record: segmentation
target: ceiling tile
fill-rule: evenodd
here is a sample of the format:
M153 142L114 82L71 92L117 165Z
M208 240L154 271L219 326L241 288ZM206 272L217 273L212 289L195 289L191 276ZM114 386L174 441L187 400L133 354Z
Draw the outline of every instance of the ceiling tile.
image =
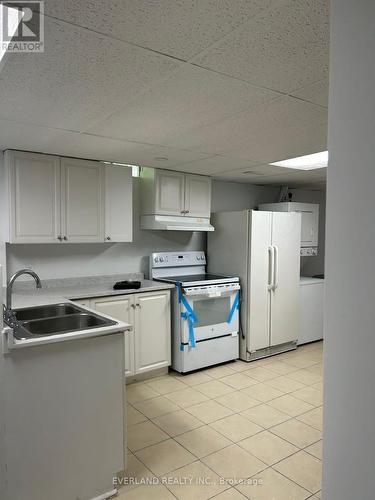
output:
M229 116L240 112L256 105L267 102L280 95L270 91L259 89L247 83L192 66L184 63L184 66L165 81L157 85L129 104L122 107L119 111L88 129L88 131L100 135L159 144L172 145L175 138L199 127L215 123ZM183 141L179 144L183 147Z
M244 170L251 169L257 164L254 162L234 159L222 156L217 155L205 159L197 160L187 163L177 164L175 169L190 173L204 174L207 175L216 175L224 171L241 169Z
M325 79L302 88L291 92L291 95L322 106L328 107L328 99L329 85L328 78Z
M274 3L274 7L263 12L213 46L192 60L200 66L208 68L271 89L287 92L324 78L328 70L329 22L328 18L329 0L289 0Z
M293 187L296 185L305 185L314 183L321 183L325 182L326 178L326 174L327 168L308 171L287 172L283 174L275 175L263 178L258 182L261 184L268 184L273 185L288 184L288 186Z
M47 14L102 33L186 60L197 54L263 10L276 0L144 0L80 0L78 7L76 0L49 0L44 3Z
M190 132L181 134L178 138L169 141L171 146L213 154L217 154L239 159L265 163L293 157L324 150L326 149L327 125L327 110L321 107L291 97L283 96L217 123L195 129Z
M37 126L31 126L20 122L0 120L0 149L18 149L59 155L138 164L167 168L165 164L155 161L155 157L168 157L168 167L171 168L182 160L187 162L206 157L199 153L133 142L117 140L69 131Z
M45 52L40 54L32 53L10 55L1 71L0 86L0 117L67 129L81 130L88 127L92 122L112 113L141 92L180 67L180 63L169 58L68 24L46 18Z

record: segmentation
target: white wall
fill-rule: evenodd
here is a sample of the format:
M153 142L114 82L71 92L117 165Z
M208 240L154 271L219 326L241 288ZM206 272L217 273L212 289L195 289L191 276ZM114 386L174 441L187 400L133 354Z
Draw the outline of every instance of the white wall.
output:
M242 183L220 181L214 180L212 187L212 201L211 212L217 212L239 210L257 207L260 203L274 202L278 201L279 188L271 187L265 187Z
M374 0L331 0L331 27L329 125L328 145L330 156L328 171L327 209L326 283L325 382L323 500L372 500L375 496L375 295L374 279L375 233L375 93L375 33L374 29L375 5Z

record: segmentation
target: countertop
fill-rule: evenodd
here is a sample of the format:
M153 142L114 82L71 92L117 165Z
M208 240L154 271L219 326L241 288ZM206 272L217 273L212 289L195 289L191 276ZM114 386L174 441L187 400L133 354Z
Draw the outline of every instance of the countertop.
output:
M15 284L12 296L12 308L16 309L41 305L54 304L71 301L71 300L149 292L174 288L173 284L158 282L144 279L142 274L117 275L74 278L55 280L42 280L42 289L35 289L35 282L19 282ZM13 338L11 329L5 327L4 331L9 349L14 349L83 338L111 334L132 329L131 325L116 320L117 325L59 335L19 341ZM116 281L121 281L129 278L141 281L141 288L128 290L114 290L113 286ZM100 312L101 316L112 318Z

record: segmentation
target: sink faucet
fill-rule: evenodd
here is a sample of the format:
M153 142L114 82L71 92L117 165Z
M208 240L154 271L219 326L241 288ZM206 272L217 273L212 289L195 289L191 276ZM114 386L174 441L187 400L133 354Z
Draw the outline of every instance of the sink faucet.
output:
M13 285L15 281L19 276L27 274L33 277L36 283L36 288L40 289L42 286L41 281L39 277L33 270L29 269L22 269L13 274L11 278L9 280L7 284L6 293L6 310L9 314L10 313L12 309L12 293Z

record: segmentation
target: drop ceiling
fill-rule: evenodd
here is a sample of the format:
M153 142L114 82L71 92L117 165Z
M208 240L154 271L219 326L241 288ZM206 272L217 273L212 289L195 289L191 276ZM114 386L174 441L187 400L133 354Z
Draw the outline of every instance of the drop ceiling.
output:
M78 9L76 0L46 0L45 5L45 52L41 54L8 54L0 70L0 149L13 148L72 156L145 165L211 175L218 179L263 184L307 185L320 188L325 184L325 169L303 172L268 165L270 162L325 150L327 130L329 18L328 0L136 0L80 0Z

